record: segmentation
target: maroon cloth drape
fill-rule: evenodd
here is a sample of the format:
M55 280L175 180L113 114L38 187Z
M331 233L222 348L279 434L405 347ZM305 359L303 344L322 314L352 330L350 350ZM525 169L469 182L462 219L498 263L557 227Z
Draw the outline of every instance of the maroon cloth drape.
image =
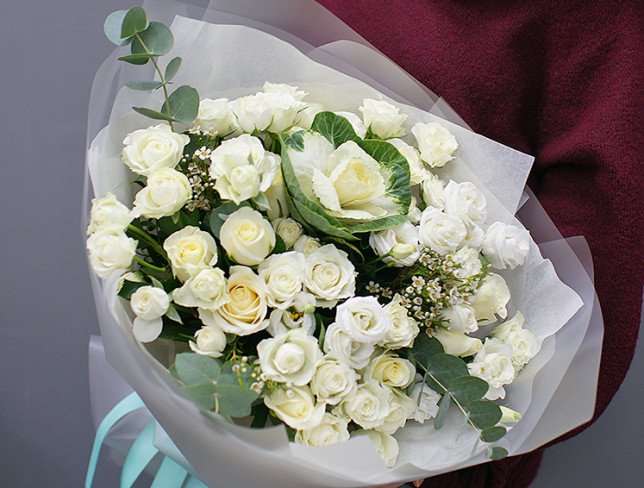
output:
M605 334L595 418L602 413L620 385L629 366L636 343L641 305L644 262L642 219L644 195L641 125L642 3L604 0L515 2L504 0L318 0L394 61L448 102L476 132L537 157L529 184L564 236L584 235L588 241L594 258L596 286L605 321ZM496 487L521 488L529 485L538 468L542 452L537 452L440 476L425 482L424 487Z

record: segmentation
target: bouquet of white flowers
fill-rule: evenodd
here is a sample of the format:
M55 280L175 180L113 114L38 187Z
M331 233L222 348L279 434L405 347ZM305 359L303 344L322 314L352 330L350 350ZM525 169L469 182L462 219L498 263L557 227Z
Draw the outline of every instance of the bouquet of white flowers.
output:
M259 19L233 22L233 2L197 15L216 24L176 16L171 27L149 19L151 11L164 18L180 5L156 3L113 13L106 21L105 33L119 48L119 59L132 65L153 65L155 80L129 82L118 93L108 125L93 138L87 157L94 193L87 226L89 262L96 276L95 291L108 358L131 384L199 476L208 484L229 486L263 480L264 486L356 486L418 478L523 451L589 329L593 286L576 257L562 240L551 245L550 254L568 259L566 271L552 265L515 213L528 197L522 192L532 159L448 121L449 112L439 103L429 113L431 98L401 71L363 44L326 45L318 50L287 33L260 27ZM106 97L102 83L115 79L113 57L100 70L92 104ZM556 334L576 319L582 326L573 339L554 344ZM541 384L550 364L564 367L548 387ZM234 469L252 461L252 474ZM392 85L407 93L408 100L391 89ZM374 64L358 70L367 57ZM525 208L539 207L532 197ZM372 81L381 72L386 83ZM143 106L160 103L158 110Z

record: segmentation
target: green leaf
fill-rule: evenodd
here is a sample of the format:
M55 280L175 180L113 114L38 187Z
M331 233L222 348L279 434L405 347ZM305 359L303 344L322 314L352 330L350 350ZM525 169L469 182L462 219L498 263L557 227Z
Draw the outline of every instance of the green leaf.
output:
M275 235L276 243L271 253L274 254L280 254L286 252L286 246L284 241L280 235L276 234Z
M147 63L154 55L148 54L142 53L144 54L137 54L123 55L117 59L131 64L138 65L143 65Z
M171 305L170 305L165 315L169 318L175 322L182 324L183 324L183 322L175 307Z
M142 107L131 107L134 111L143 115L150 118L157 120L163 120L171 122L175 120L167 114L156 111L148 108Z
M166 81L171 81L177 73L181 65L182 61L182 57L174 57L167 65L165 71L164 77Z
M470 421L479 429L484 430L495 426L500 421L502 414L500 407L491 401L481 400L483 401L472 402L468 403L467 410Z
M494 460L499 460L503 459L508 456L508 451L501 447L495 446L493 447L488 449L486 455L489 459Z
M125 299L129 300L132 294L139 288L148 285L144 282L137 282L126 280L124 280L121 288L118 293L118 295Z
M257 393L244 387L238 385L216 384L216 395L218 411L219 413L233 417L244 417L250 415L253 403L258 397Z
M191 398L205 410L211 410L215 405L215 395L216 391L215 386L211 383L205 383L201 384L197 384L184 387L184 389Z
M129 38L140 32L142 32L148 27L146 14L144 9L138 6L134 6L128 10L122 21L120 37L123 39Z
M193 353L181 353L176 356L175 365L178 377L185 385L195 385L210 382L218 379L221 373L221 368L217 360L208 356L204 356Z
M439 403L439 408L436 416L434 422L434 428L439 431L445 424L450 405L451 405L451 397L449 394L445 394Z
M162 87L163 83L156 81L131 81L124 84L129 88L136 90L148 91L157 89Z
M252 198L252 201L257 207L260 211L265 211L270 210L270 204L267 198L264 194L264 193L259 192L256 196Z
M150 278L154 286L163 290L164 290L164 286L163 283L156 278L151 276Z
M506 433L506 428L500 426L496 426L484 430L481 432L480 439L485 442L494 442L502 438Z
M174 39L171 31L165 24L158 22L150 22L147 28L133 39L131 49L132 54L141 54L146 53L158 56L168 53L173 48Z
M445 353L442 345L438 339L430 337L425 333L420 333L415 340L411 352L415 361L424 367L424 369L428 369L430 360L434 355Z
M454 379L450 382L449 389L450 393L459 404L465 406L471 402L478 401L487 393L489 387L488 383L481 379L473 376L466 375Z
M326 111L317 113L311 126L311 130L320 133L336 147L348 141L359 141L361 140L355 132L350 122L346 118L331 112Z
M196 89L187 85L183 85L176 89L169 97L162 107L161 112L165 113L169 112L171 117L178 122L189 123L193 122L197 116L200 102L199 95Z
M114 44L118 46L126 45L130 40L121 38L121 34L123 22L128 11L126 10L119 10L110 14L106 19L103 26L106 37Z
M216 208L209 214L208 221L209 226L212 233L215 237L219 238L220 232L221 227L228 216L240 208L240 206L232 202L227 202Z
M432 356L429 362L428 372L432 376L427 378L427 384L436 391L441 394L445 394L445 388L449 389L451 381L461 376L468 375L468 371L467 364L461 359L457 357L442 353Z

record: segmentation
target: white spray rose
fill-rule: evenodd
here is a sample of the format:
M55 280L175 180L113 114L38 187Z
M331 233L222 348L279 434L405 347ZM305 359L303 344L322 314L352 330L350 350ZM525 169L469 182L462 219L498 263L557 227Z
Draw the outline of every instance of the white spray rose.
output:
M361 118L357 115L351 112L341 111L336 112L336 114L345 118L349 121L358 136L363 139L366 137L366 128Z
M339 300L351 297L355 292L355 267L348 258L347 253L338 249L333 244L327 244L308 255L306 259L304 284L307 290L318 298L318 305L325 307L333 307Z
M363 343L355 340L335 323L330 325L326 331L324 343L324 352L345 363L354 369L358 370L367 366L374 351L374 345L370 343Z
M505 397L505 391L502 386L512 382L515 377L515 370L512 363L512 346L505 344L498 339L494 338L487 338L482 347L468 367L470 374L486 381L490 387L485 397L487 400L494 400Z
M136 339L143 343L152 342L161 334L163 325L162 321L162 317L168 310L170 303L170 299L163 289L150 286L144 286L137 289L130 297L130 303L132 310L136 316L133 322L133 333Z
M529 232L516 226L507 224L500 222L494 222L488 229L483 240L482 249L483 253L493 267L497 269L516 268L524 263L530 247L530 239Z
M196 307L208 310L216 310L229 300L227 293L227 286L224 272L218 268L208 268L202 270L194 276L188 279L182 287L174 290L173 295L173 301L179 305L190 307Z
M444 127L441 124L434 122L424 124L419 122L414 125L412 129L412 133L415 137L417 141L420 154L423 161L431 167L441 168L448 162L454 158L453 154L458 147L455 137Z
M371 297L354 297L350 298L336 308L335 323L353 339L358 342L375 344L384 338L392 326L390 318L376 298Z
M316 403L313 395L308 387L279 387L274 390L264 397L264 403L270 409L286 424L296 430L308 430L320 425L325 412L325 403Z
M330 405L336 405L356 388L357 380L357 376L355 371L345 363L332 357L325 356L325 360L319 363L310 385L312 391L320 401L324 402Z
M412 363L405 359L394 356L388 353L384 353L372 360L364 373L364 380L369 381L373 379L386 386L400 388L405 388L411 384L415 377L416 370Z
M195 341L189 341L190 349L195 353L216 358L221 357L226 346L226 337L223 331L215 327L205 326L194 333Z
M428 171L424 171L420 188L423 201L428 205L441 210L445 207L445 193L444 195L445 186L443 182L439 177Z
M450 215L461 219L466 226L480 225L483 224L487 217L486 200L482 193L476 186L469 182L456 183L453 179L446 186L444 191L445 203L445 212Z
M190 139L187 135L174 133L168 125L160 124L146 129L137 130L127 135L123 142L124 146L122 153L122 158L124 162L133 172L146 177L163 168L174 168L183 156L183 149Z
M489 273L471 300L470 305L474 308L477 320L482 325L494 323L497 319L495 314L504 319L507 317L507 304L510 298L510 291L504 279L497 274Z
M231 102L231 107L237 119L238 125L243 132L250 133L266 131L276 133L284 132L295 124L298 118L299 112L306 108L306 103L299 100L291 94L283 92L259 92L254 95L239 98Z
M478 329L478 325L476 317L475 310L469 305L465 303L460 303L447 308L443 309L441 313L441 319L445 320L446 322L445 326L452 332L468 333L474 332Z
M395 438L390 435L380 431L372 430L359 430L352 433L352 437L364 436L368 436L377 452L381 457L387 468L391 468L395 466L399 453L399 447Z
M398 267L407 267L411 266L417 261L420 256L418 236L418 230L409 222L403 222L403 223L378 232L371 232L369 239L369 243L378 256L384 256L383 261L387 263L391 263Z
M293 250L300 252L307 256L320 249L321 245L319 239L304 235L297 240L293 246Z
M209 268L213 266L217 263L217 247L214 239L209 233L202 231L198 228L193 226L187 226L181 230L174 233L167 238L163 244L163 247L167 254L171 264L174 275L183 282L192 276L196 276L201 271Z
M89 260L93 270L100 278L105 278L111 274L114 270L124 270L129 268L136 253L137 245L137 241L128 237L120 227L113 227L109 226L95 232L87 238L86 246L89 253Z
M419 230L419 240L421 244L431 249L439 254L443 255L458 248L463 241L466 235L466 227L460 219L447 214L433 207L428 207L422 212Z
M364 99L362 106L358 108L363 115L364 126L374 135L382 139L396 138L405 135L404 123L407 118L407 115L400 113L400 109L392 104L382 100Z
M303 231L302 225L296 221L290 218L279 218L272 221L272 224L277 234L281 237L284 242L286 249L291 249L302 235Z
M377 430L391 435L404 426L408 418L414 413L416 406L413 400L402 391L395 388L389 388L389 395L388 399L389 411L383 423Z
M202 131L206 131L219 136L225 136L236 130L236 123L234 115L231 110L229 101L225 98L214 99L204 98L200 103L197 118L193 124L199 126Z
M260 263L258 267L258 275L265 281L268 290L267 299L268 305L274 308L285 309L292 305L295 298L302 290L304 274L305 259L304 255L298 252L293 251L284 253L272 255Z
M289 308L283 309L275 309L271 311L269 320L270 322L266 330L274 337L276 337L287 332L292 329L302 328L308 334L313 334L315 327L315 318L314 314L316 301L314 295L303 292L297 295Z
M407 310L400 302L401 298L400 295L395 295L391 302L387 304L383 307L391 321L391 326L383 339L377 344L388 349L397 349L407 347L412 347L413 343L419 332L419 328L417 322L407 314Z
M422 183L426 177L425 175L426 171L420 159L420 154L416 149L400 139L394 138L387 141L395 146L407 161L410 169L410 183L414 185Z
M451 254L452 260L455 264L459 265L457 269L454 270L454 275L458 278L464 280L480 273L482 269L482 265L479 256L479 252L476 250L467 246L465 246Z
M90 217L90 221L87 231L88 235L107 227L118 228L125 230L133 219L130 209L117 200L115 196L109 191L104 197L93 199Z
M475 354L482 348L482 343L478 338L470 337L461 332L457 332L441 329L437 329L432 336L439 340L444 349L445 353L455 356L464 357L470 356Z
M422 380L415 384L411 395L415 408L409 417L420 423L424 423L427 420L436 416L439 408L438 403L442 397L436 392L427 386Z
M137 193L134 200L134 206L132 214L135 217L143 216L149 218L159 218L172 215L179 211L192 197L192 189L188 178L182 173L170 168L164 168L157 171L148 177L146 186Z
M307 430L297 431L295 435L295 442L312 447L318 447L348 440L350 436L348 429L348 423L346 420L328 413L325 413L319 425Z
M237 263L249 266L253 266L262 262L271 252L275 246L276 242L275 232L269 222L258 212L249 207L242 207L227 217L220 229L220 243L230 257Z
M237 204L254 197L268 189L274 180L280 161L280 157L265 150L260 139L247 134L243 134L235 138L224 141L210 154L211 164L209 171L210 175L215 181L215 188L224 200L231 200Z
M380 385L377 381L373 380L366 383L361 384L349 395L344 400L340 405L338 412L342 412L350 418L357 424L366 429L377 428L382 426L389 412L389 392L388 388Z
M523 328L524 316L518 311L513 318L501 324L493 329L492 336L502 341L503 343L511 345L513 349L512 360L515 369L519 370L533 358L539 351L540 347L536 338L532 332Z

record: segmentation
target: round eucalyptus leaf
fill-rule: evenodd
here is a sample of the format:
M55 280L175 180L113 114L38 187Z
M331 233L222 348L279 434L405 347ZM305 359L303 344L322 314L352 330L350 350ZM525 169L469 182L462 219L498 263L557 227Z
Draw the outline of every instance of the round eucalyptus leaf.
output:
M172 48L174 40L172 33L168 27L164 24L159 22L150 22L147 28L143 31L137 34L133 40L131 48L133 54L142 54L146 53L158 56L168 53Z
M137 33L142 32L148 27L147 17L144 9L138 6L134 6L128 10L122 21L120 36L122 40L132 37Z
M109 15L106 19L103 26L106 37L113 43L118 46L125 45L129 40L121 38L121 34L123 21L128 11L126 10L118 10Z
M124 61L136 65L143 65L147 63L153 56L153 55L143 53L141 54L132 54L119 57L118 60Z
M466 409L470 420L478 429L485 430L495 426L500 421L502 414L500 407L493 402L484 400L484 401L470 402Z
M164 76L166 81L170 81L177 73L181 65L182 60L181 57L175 57L170 61L166 67Z
M162 107L161 112L170 114L173 119L179 122L190 123L194 121L198 114L200 99L197 90L187 85L183 85L176 89L169 97Z

